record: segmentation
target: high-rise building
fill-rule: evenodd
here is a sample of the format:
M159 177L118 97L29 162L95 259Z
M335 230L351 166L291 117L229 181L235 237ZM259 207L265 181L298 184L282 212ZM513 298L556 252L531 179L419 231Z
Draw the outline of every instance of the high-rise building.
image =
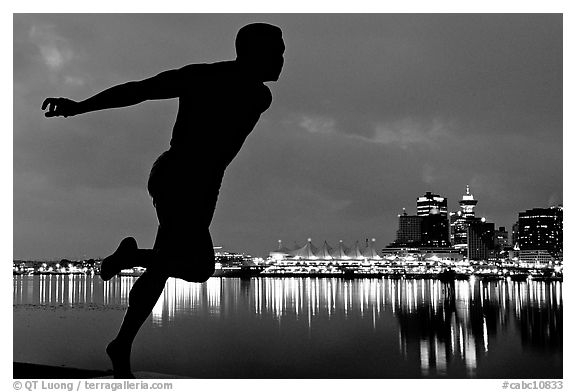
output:
M430 192L426 192L424 196L417 198L417 216L427 216L433 214L439 214L443 216L448 216L447 203L447 198L434 194Z
M548 208L535 208L519 213L518 226L518 239L520 250L545 250L555 256L559 255L562 251L563 245L563 206L555 206Z
M467 245L467 220L462 215L462 211L450 212L450 237L452 245L453 246L458 249L465 249Z
M402 215L398 215L399 221L399 226L396 239L396 244L400 245L411 246L418 246L421 244L422 234L422 217L413 215L412 216L407 214L404 208Z
M501 226L494 232L494 253L497 259L501 260L509 258L511 249L513 249L509 241L509 236L508 232L505 227Z
M468 245L468 227L469 223L475 220L475 215L474 208L478 202L470 192L469 184L466 187L466 191L459 203L461 210L450 214L451 219L450 223L451 227L451 235L452 245L463 252L466 252Z
M494 260L509 256L505 253L509 250L508 233L504 227L500 227L496 231L494 223L488 223L485 218L476 217L475 208L478 202L471 193L469 184L459 203L461 210L448 214L446 198L428 191L422 196L417 198L417 215L407 215L405 208L402 214L398 214L399 224L395 241L386 247L389 250L395 249L416 248L427 251L440 248L448 249L452 252L458 252L462 258L465 254L470 260Z
M517 221L513 224L512 229L512 241L511 245L514 247L518 245L519 243L519 222Z
M474 208L478 202L478 201L474 199L474 195L470 194L470 189L468 184L466 187L466 192L463 196L462 201L461 199L459 203L461 208L462 214L464 218L474 217L475 215Z
M427 247L445 247L450 246L449 235L449 228L450 228L447 215L435 214L431 214L427 216L422 216L422 224L421 245Z
M424 196L417 198L417 216L422 217L421 230L421 245L428 247L443 247L450 246L450 227L448 219L447 199L431 192L426 192Z
M505 228L506 227L499 227L495 232L494 241L495 239L495 247L498 249L503 249L509 245L508 238L508 233Z
M430 192L426 192L425 196L420 196L416 201L417 215L422 217L422 238L421 240L422 246L435 247L441 247L450 246L450 224L448 221L448 199Z
M487 223L484 218L470 218L467 227L467 239L468 241L467 252L469 260L487 260L494 256L494 242L495 244L494 235L494 223Z
M447 210L447 199L438 195L427 192L424 196L417 198L417 215L408 215L404 209L402 214L398 215L399 223L396 240L387 247L446 247L450 246L449 224Z

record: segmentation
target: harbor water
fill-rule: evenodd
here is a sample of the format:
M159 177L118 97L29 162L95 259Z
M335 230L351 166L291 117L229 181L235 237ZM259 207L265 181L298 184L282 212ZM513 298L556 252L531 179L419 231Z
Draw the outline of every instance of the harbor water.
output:
M469 280L399 279L282 278L212 278L201 285L171 278L135 342L132 353L132 369L186 376L192 378L416 378L429 377L454 378L562 378L562 282L539 281L482 280L472 276ZM13 297L14 361L102 370L111 368L103 349L117 331L128 303L128 294L136 277L117 277L105 283L97 275L65 275L15 275Z

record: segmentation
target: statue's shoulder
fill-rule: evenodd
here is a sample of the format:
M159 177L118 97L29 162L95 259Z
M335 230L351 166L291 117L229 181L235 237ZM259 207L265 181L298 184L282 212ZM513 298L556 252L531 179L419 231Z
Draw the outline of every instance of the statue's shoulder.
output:
M222 61L218 62L210 63L195 64L201 66L199 72L203 72L205 75L209 75L220 78L230 78L235 76L238 72L237 68L234 61Z

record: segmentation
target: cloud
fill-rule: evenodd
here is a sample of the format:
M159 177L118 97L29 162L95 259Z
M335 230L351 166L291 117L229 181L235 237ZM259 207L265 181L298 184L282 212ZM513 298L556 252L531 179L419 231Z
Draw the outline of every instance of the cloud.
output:
M335 131L335 126L336 122L333 118L317 116L302 115L300 119L299 124L302 128L311 133L322 134L333 134Z
M38 48L46 66L53 70L58 70L60 69L73 58L73 52L66 39L57 34L53 26L45 25L32 25L29 34L30 39Z
M433 147L438 146L442 141L451 137L450 129L454 126L449 122L438 119L426 120L422 120L410 117L399 120L379 124L374 127L374 131L371 136L357 135L351 135L351 136L371 142L400 147L404 149L414 145L424 145Z
M79 87L84 86L85 82L85 81L83 78L71 76L66 76L64 80L65 83L70 86L75 87Z
M287 47L285 68L278 83L269 84L275 99L227 172L213 226L216 241L250 252L261 251L282 238L289 243L299 238L353 239L368 234L386 242L393 240L401 207L414 211L416 197L429 190L449 198L449 209L456 209L467 183L480 201L477 212L507 227L516 220L518 211L562 200L562 15L359 15L219 15L21 14L14 16L14 255L60 256L81 250L79 232L94 240L92 255L105 254L117 238L137 229L139 237L153 236L156 221L144 187L152 161L167 147L178 102L146 102L133 108L92 113L68 119L45 119L39 107L46 96L62 96L80 100L114 84L143 78L188 63L217 61L232 58L234 34L241 25L258 19L282 26ZM127 208L135 194L141 199L133 209ZM65 245L58 238L71 238Z
M392 121L380 122L376 125L365 127L366 121L359 120L355 122L347 121L340 122L333 117L318 115L303 114L299 116L298 125L309 133L324 135L337 135L358 140L365 142L381 144L404 149L414 146L438 147L443 143L454 138L455 121L447 121L439 118L427 119L419 119L415 117L408 117Z
M423 182L429 185L432 185L437 179L437 170L431 165L427 163L426 162L423 166L422 171L422 178Z

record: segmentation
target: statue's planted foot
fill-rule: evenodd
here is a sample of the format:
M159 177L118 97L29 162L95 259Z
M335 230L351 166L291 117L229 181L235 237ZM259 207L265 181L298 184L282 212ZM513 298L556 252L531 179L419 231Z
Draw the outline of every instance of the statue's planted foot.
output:
M106 352L110 359L112 363L113 369L113 374L115 379L134 379L135 377L131 371L130 360L130 345L125 345L115 340L111 341L106 348Z

